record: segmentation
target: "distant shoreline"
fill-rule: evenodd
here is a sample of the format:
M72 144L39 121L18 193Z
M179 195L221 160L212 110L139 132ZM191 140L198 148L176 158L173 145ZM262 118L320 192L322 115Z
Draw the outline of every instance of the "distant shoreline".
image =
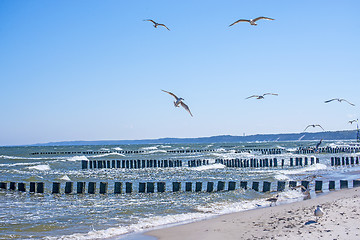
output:
M192 138L163 138L153 139L131 140L109 140L87 141L66 141L43 143L24 145L17 145L20 146L49 146L92 145L121 145L144 144L188 144L195 143L199 144L222 143L231 143L254 142L277 142L300 141L315 141L323 139L324 141L329 140L352 140L356 141L357 135L357 130L344 130L342 131L310 132L296 133L270 134L262 134L243 136L222 135L216 136Z

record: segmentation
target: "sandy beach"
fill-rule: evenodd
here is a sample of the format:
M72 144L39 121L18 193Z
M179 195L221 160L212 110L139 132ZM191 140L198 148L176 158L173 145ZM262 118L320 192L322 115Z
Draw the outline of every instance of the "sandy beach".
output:
M205 239L207 240L218 239L278 239L360 239L360 211L359 207L360 201L360 188L340 190L314 198L294 203L280 205L252 210L224 215L207 220L161 229L148 232L144 235L153 236L160 240L185 240L192 240ZM324 209L324 216L319 218L317 222L313 212L318 204Z

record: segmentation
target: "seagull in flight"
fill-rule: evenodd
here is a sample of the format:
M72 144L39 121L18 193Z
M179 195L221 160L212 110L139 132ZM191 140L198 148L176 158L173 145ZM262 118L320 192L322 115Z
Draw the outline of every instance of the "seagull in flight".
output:
M278 96L278 94L272 93L266 93L262 95L253 95L246 98L244 99L247 99L255 97L257 99L264 99L264 96L267 95L273 95Z
M155 25L152 25L156 28L159 26L163 26L164 27L168 30L170 31L170 29L164 24L162 24L158 23L151 19L147 19L143 21L149 21L153 23Z
M352 124L354 122L358 122L358 119L354 120L350 120L348 123Z
M174 97L176 100L175 102L174 100L174 105L175 107L179 107L180 104L185 110L189 112L189 113L193 118L193 116L189 108L183 101L184 100L183 98L179 98L174 94L170 92L163 90L162 91L167 93Z
M248 20L246 19L240 19L229 25L229 27L234 25L240 22L248 22L252 25L256 26L258 24L255 22L262 19L267 20L276 20L268 17L264 17L262 16L260 17L256 17L258 18Z
M353 106L355 106L355 104L351 103L345 99L337 98L333 98L335 99L331 99L324 102L326 103L330 103L328 102L335 101L336 100L340 102L344 101Z
M318 127L319 127L323 130L324 130L322 126L318 124L313 124L309 125L305 128L303 132L304 132L310 127L315 127L313 128Z

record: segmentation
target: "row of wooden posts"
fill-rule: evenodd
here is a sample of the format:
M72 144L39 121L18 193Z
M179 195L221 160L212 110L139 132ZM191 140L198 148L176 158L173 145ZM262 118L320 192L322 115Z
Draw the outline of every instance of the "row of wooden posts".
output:
M352 156L348 157L331 157L331 166L339 166L359 164L359 157L357 156L355 157Z
M295 152L295 153L300 154L322 153L359 153L360 151L360 146L355 146L353 147L322 147L318 148L310 147L306 147L298 148Z
M233 159L215 159L215 163L220 163L228 167L248 168L275 167L273 168L288 166L292 167L312 165L319 162L319 158L311 157L298 157L294 158L290 158L287 162L283 158L279 163L277 158L268 158L258 159L254 158L246 159L241 159L237 158ZM82 160L82 169L91 169L114 168L124 168L128 169L147 168L156 168L179 167L183 167L183 160ZM359 164L359 156L345 156L341 157L331 157L331 166L352 165ZM187 162L186 166L191 167L196 167L210 164L208 159L204 160L198 159L196 160L184 160Z
M166 191L166 182L139 182L138 189L138 193L154 193L156 184L156 192L161 193ZM233 181L229 181L226 189L225 187L226 181L218 181L216 189L214 182L206 182L206 192L223 191L230 191L238 189L237 186L237 182ZM74 193L85 194L86 182L76 182L76 191L74 191L74 182L65 182L64 194L70 194ZM132 182L114 182L113 194L130 193L134 191ZM9 188L6 182L0 182L0 190L8 190L26 192L26 183L20 182L21 183L9 182ZM185 192L199 192L203 191L203 182L185 182ZM260 181L252 181L251 189L255 191L270 192L271 190L271 182L263 181L262 189L260 189ZM45 184L42 182L30 182L29 193L45 193ZM87 194L93 194L97 193L96 186L97 188L97 182L87 182ZM52 194L61 194L61 182L52 182ZM108 194L108 182L99 182L99 194ZM182 190L181 185L184 183L178 182L172 182L172 192L178 192ZM315 192L319 192L323 191L323 181L315 180ZM286 181L277 181L277 192L284 191L286 187ZM349 180L340 180L340 189L349 188ZM248 181L240 181L240 189L248 189ZM310 182L308 181L301 181L302 190L308 189ZM289 188L293 189L293 188L297 187L297 181L289 181ZM329 190L335 190L335 181L329 181ZM353 180L353 187L360 187L360 180ZM125 189L123 189L123 184L125 185ZM193 190L193 184L195 187Z
M179 167L183 166L183 160L82 160L82 169L91 169L114 168L125 168L129 169L148 168L156 168ZM187 167L196 167L204 165L209 165L209 160L203 160L197 159L199 160L187 160Z
M319 163L319 158L311 157L309 160L307 157L301 158L303 157L299 157L295 158L290 158L288 162L290 164L286 164L284 159L281 159L281 163L278 163L278 162L277 158L267 159L269 158L261 159L252 158L248 159L237 159L239 158L231 159L217 159L216 158L215 163L220 163L225 165L228 167L237 167L244 168L251 167L249 168L270 167L277 167L280 165L281 167L288 166L292 167L295 166L303 166L312 165L316 163Z
M126 154L138 154L145 153L148 151L142 150L108 150L106 151L59 151L39 152L33 152L29 154L34 155L76 155L80 154L84 155L88 155L109 154L113 153ZM190 153L209 152L215 152L219 150L213 149L189 149L187 150L166 150L167 153Z

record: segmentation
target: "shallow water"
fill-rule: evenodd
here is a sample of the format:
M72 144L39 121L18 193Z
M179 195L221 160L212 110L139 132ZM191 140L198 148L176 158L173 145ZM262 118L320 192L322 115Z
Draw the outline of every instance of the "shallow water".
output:
M239 181L248 181L249 187L252 181L260 181L260 190L262 181L272 182L272 190L276 191L276 181L303 180L312 180L310 187L313 189L314 179L323 180L356 179L355 173L360 170L359 166L330 167L330 156L360 156L354 153L336 154L316 154L306 155L319 158L321 163L306 167L262 168L232 168L219 164L213 164L215 159L250 158L268 158L287 159L304 155L297 155L292 151L298 147L311 146L316 142L273 142L275 143L203 144L138 145L78 146L46 147L0 147L0 182L26 182L27 192L0 190L0 239L87 239L108 238L130 233L139 232L156 227L179 222L189 222L221 214L244 210L268 205L265 199L275 194L239 189ZM185 163L189 160L202 159L210 160L211 165L189 168L186 163L183 167L173 168L115 169L81 169L81 160L113 160L115 159L151 159L162 160L167 159L180 160ZM64 194L63 189L66 181L79 182L108 182L108 194ZM140 182L166 182L166 193L138 193L137 189ZM49 152L120 151L118 150L145 151L137 154L103 153L87 155L79 154L61 154L31 155L35 152ZM219 181L225 181L225 189L227 189L229 180L237 182L236 191L206 192L206 182L214 182L215 191ZM288 150L282 154L261 156L258 152L234 153L244 148L276 148ZM132 182L134 190L133 194L114 194L114 182ZM287 189L280 194L279 201L291 201L300 199L304 196L300 191ZM45 182L45 194L29 193L29 182ZM203 182L202 192L184 192L185 182ZM214 149L216 152L170 153L168 151L181 149ZM61 182L61 194L51 194L52 182ZM181 191L172 193L172 182L182 182ZM323 145L346 145L350 142L328 142ZM328 187L325 182L324 188Z

